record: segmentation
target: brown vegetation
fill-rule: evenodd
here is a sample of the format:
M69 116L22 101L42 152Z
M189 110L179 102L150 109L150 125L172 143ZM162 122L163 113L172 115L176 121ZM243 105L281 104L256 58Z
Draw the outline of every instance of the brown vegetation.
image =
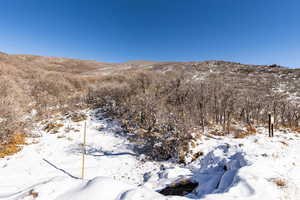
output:
M88 117L84 114L80 113L76 113L71 116L71 120L74 122L79 122L84 120Z
M0 54L0 144L9 144L13 139L13 133L17 130L21 130L36 120L43 119L58 111L63 113L67 111L88 106L95 108L101 107L111 117L121 120L124 130L136 133L135 139L143 145L145 151L151 158L160 160L174 157L179 158L179 152L185 152L193 133L210 130L210 134L221 135L236 134L238 126L247 128L235 136L241 138L255 133L255 125L261 125L266 126L268 121L267 115L270 111L275 119L275 126L283 126L298 130L300 125L300 105L286 93L278 91L278 87L284 87L284 91L292 93L295 97L300 96L300 70L283 68L279 66L252 66L220 61L194 62L164 62L160 63L150 62L140 62L119 64L99 63L92 61L34 56ZM77 116L72 119L76 121L84 119L82 116ZM31 112L36 109L36 116Z
M248 125L248 127L247 125L245 129L247 130L239 129L235 129L234 134L234 138L244 138L249 136L254 135L258 132L257 131L255 127L251 126Z
M277 179L276 178L275 183L278 187L286 187L286 182L284 180L280 179Z
M24 145L26 144L25 139L26 141L26 137L24 133L22 133L16 132L18 133L13 134L11 138L9 143L3 144L0 147L0 158L11 155L20 151L22 147L22 145Z
M39 193L34 191L33 189L29 191L29 196L32 196L34 199L37 198Z
M297 133L300 133L300 127L292 127L291 130Z
M121 75L106 77L103 82L106 84L99 85L95 90L90 90L87 99L88 104L105 108L108 115L121 120L125 130L131 130L142 129L145 133L141 135L147 149L151 149L149 156L155 159L167 159L175 156L181 160L189 142L192 137L192 133L196 131L210 129L216 127L209 132L214 135L223 136L228 134L232 134L237 138L243 138L250 135L256 134L255 125L267 125L268 121L268 113L272 112L275 117L275 124L288 124L291 126L299 127L299 123L300 109L298 105L287 99L285 95L278 94L272 90L277 85L269 80L262 81L247 79L242 79L242 77L228 79L227 75L217 77L213 76L204 80L196 81L191 81L188 72L175 70L165 73L149 71L131 72ZM238 128L244 125L244 129Z
M80 67L81 69L83 61L34 56L22 56L2 54L0 56L0 144L10 143L12 139L13 133L17 130L21 130L30 125L34 120L42 119L48 116L55 110L59 110L68 109L68 107L77 106L83 102L84 93L89 83L82 77L70 72L69 67L74 66L76 62ZM60 63L53 64L54 60L60 61ZM71 68L76 71L75 67Z
M285 146L288 146L288 143L284 141L281 141L279 142Z
M198 152L192 155L192 159L191 162L195 161L195 160L204 155L204 153L200 151L201 152Z
M56 134L60 128L61 127L65 126L63 124L55 123L49 123L45 126L44 130L49 133L54 134Z

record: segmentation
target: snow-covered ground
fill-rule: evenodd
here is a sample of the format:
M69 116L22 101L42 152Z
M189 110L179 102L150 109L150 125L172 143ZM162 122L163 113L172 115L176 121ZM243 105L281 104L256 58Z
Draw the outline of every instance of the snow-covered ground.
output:
M87 120L87 141L85 161L85 177L81 180L82 148L84 121L78 122L73 122L69 119L63 118L55 122L64 124L55 135L44 131L42 123L37 124L35 134L41 136L28 139L29 145L24 146L23 150L15 155L0 159L0 199L11 200L31 199L46 200L138 200L170 199L175 200L201 199L210 200L215 199L219 200L244 199L250 200L271 199L287 199L300 200L300 135L286 131L275 131L275 138L268 138L264 129L259 129L259 134L240 139L207 135L197 141L199 145L193 150L205 153L193 162L185 166L167 162L156 162L146 161L143 155L137 155L133 150L134 146L128 141L117 123L103 117L99 110L85 111L89 116ZM190 179L200 184L193 192L183 197L177 196L163 196L157 192L170 184L182 179Z

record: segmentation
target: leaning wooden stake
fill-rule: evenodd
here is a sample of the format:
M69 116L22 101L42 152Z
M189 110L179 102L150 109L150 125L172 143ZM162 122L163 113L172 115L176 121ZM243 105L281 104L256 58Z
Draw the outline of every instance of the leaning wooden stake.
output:
M84 134L82 148L82 165L81 174L81 178L84 179L84 175L85 161L85 157L86 149L85 151L86 139L86 122L85 120L84 127Z

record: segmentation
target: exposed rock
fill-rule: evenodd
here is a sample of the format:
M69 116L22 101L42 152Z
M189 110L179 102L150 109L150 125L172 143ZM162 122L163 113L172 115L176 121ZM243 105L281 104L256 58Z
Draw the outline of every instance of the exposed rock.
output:
M185 180L179 180L181 181L177 182L171 184L167 187L160 191L159 193L165 195L176 195L183 196L193 192L194 190L198 185L198 183L196 183L188 179L183 179Z

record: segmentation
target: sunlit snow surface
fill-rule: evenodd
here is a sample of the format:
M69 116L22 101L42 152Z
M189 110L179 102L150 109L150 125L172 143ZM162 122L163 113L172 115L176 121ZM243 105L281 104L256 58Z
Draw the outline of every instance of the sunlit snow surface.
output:
M204 152L203 156L186 166L177 165L171 162L156 162L144 161L144 156L136 154L133 150L134 146L127 139L119 125L115 122L103 117L99 110L85 111L89 116L87 120L87 144L85 176L83 181L81 177L82 146L84 121L76 123L64 118L55 122L65 124L56 135L44 132L42 123L36 125L35 133L41 137L27 139L30 144L24 147L22 151L12 156L0 159L0 199L13 200L29 199L48 200L121 200L200 199L218 200L245 199L257 200L266 199L289 199L300 200L300 136L290 132L275 131L275 138L268 138L265 129L259 129L259 134L242 139L234 139L229 137L203 136L195 150ZM171 183L187 178L200 183L194 192L183 197L175 196L164 196L156 192ZM285 181L286 185L281 187L276 185L277 180Z

